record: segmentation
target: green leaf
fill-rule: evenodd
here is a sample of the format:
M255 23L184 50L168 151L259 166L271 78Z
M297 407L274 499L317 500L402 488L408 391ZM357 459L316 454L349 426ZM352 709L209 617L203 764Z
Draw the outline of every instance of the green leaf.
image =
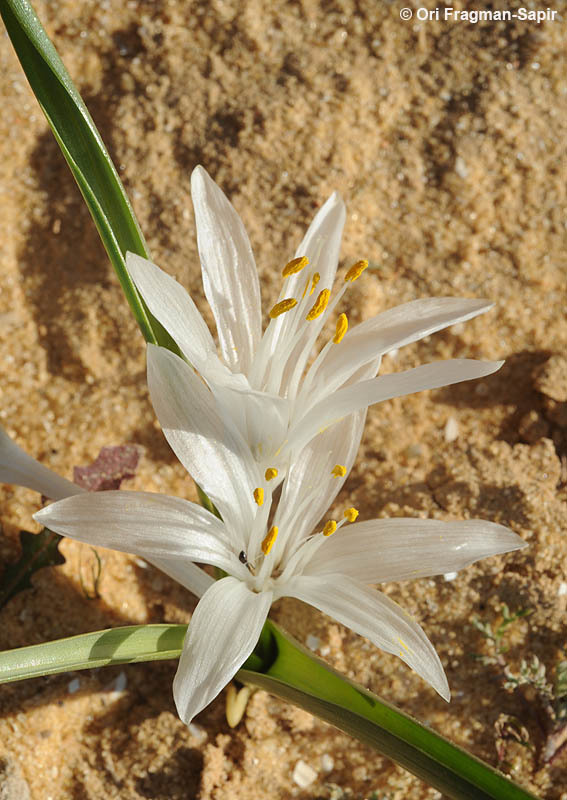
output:
M258 647L235 677L241 682L264 689L295 704L373 747L450 797L462 800L535 800L533 795L514 784L500 773L343 676L315 657L269 620L262 633ZM186 629L186 625L145 625L112 629L0 653L0 683L73 670L144 661L179 658Z
M25 679L64 672L130 663L179 658L188 625L152 624L151 625L129 626L79 635L50 642L15 649L0 653L0 684L18 681ZM247 663L254 670L262 665L261 658L253 655Z
M16 562L7 564L4 569L0 583L0 609L18 593L26 589L32 588L31 577L41 568L58 565L65 563L65 559L58 549L62 536L45 528L40 533L34 534L24 530L20 530L20 540L22 552L21 556Z
M499 772L334 670L293 639L268 619L267 625L274 637L277 656L265 673L243 669L238 674L239 680L269 691L295 704L373 747L449 797L459 800L534 800L534 795L516 785Z
M87 204L125 294L146 341L164 343L163 330L150 315L129 277L125 267L125 253L129 250L147 258L148 254L143 237L115 168L90 115L70 77L29 2L25 0L0 0L0 12L8 33L25 73L58 142Z

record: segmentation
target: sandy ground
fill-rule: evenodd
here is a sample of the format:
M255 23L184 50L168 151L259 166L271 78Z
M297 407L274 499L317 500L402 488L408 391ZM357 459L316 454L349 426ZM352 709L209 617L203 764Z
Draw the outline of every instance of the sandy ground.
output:
M517 674L522 659L539 658L551 682L565 651L565 613L567 604L565 239L566 41L567 22L402 22L399 1L231 2L40 0L36 9L75 79L120 170L155 261L188 286L205 315L189 187L190 171L201 162L229 195L246 223L259 265L266 307L277 298L280 270L292 254L315 210L337 188L349 207L340 265L366 257L372 265L342 304L352 322L416 297L453 295L491 298L496 307L486 316L431 337L384 360L386 372L449 356L507 359L502 371L485 381L396 400L371 410L359 459L337 505L357 505L363 519L379 516L480 517L508 524L531 545L519 554L482 561L448 582L444 577L386 587L387 591L423 624L447 670L454 697L449 706L402 664L317 612L294 601L280 601L272 615L334 666L493 764L548 800L567 798L567 760L563 753L544 765L545 719L536 691L505 689L502 668L472 658L492 652L471 619L497 624L503 604L533 612L510 627L505 658ZM69 478L75 465L90 464L102 446L136 442L146 455L130 487L195 497L195 489L164 442L147 397L143 342L77 190L5 36L1 35L0 84L0 419L5 427L28 452ZM340 732L262 692L255 694L238 729L227 728L222 695L187 729L176 717L170 689L176 664L162 662L37 679L0 688L0 797L15 800L179 798L369 798L415 800L440 795ZM159 573L130 557L103 550L99 597L91 600L92 550L67 540L64 566L44 570L0 612L0 647L8 648L121 624L189 620L196 599ZM5 563L19 556L18 529L32 530L39 497L26 490L2 486L0 557ZM292 776L300 758L317 772L312 784L301 787ZM508 738L523 725L525 746Z

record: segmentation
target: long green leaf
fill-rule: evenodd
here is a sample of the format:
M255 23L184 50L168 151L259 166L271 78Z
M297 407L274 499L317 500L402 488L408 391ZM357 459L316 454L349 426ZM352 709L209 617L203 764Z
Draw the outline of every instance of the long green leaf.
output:
M268 619L267 626L274 637L277 656L265 673L243 669L239 674L239 680L264 689L295 704L373 747L448 796L457 800L534 800L535 796L518 786L494 769L334 670L293 639Z
M29 2L25 0L0 0L0 12L13 45L27 77L84 197L131 308L146 340L155 343L161 333L149 314L129 277L125 267L125 253L129 250L147 258L147 249L141 232L114 166L90 115L70 77Z
M495 770L335 671L304 648L272 622L267 621L258 647L237 675L239 681L261 688L285 699L316 715L373 747L447 795L458 800L536 800L533 795L514 784ZM187 626L162 624L117 628L26 647L0 653L0 684L44 675L109 665L179 658Z

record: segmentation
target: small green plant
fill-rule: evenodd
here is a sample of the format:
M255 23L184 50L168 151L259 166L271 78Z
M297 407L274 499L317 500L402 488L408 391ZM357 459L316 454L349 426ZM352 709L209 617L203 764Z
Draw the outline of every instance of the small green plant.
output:
M522 690L529 706L535 705L539 712L534 715L543 731L544 743L540 753L542 762L550 762L567 742L567 660L561 660L555 667L554 679L549 678L546 666L535 653L521 659L518 670L513 669L505 658L509 648L505 640L506 634L513 623L530 615L534 609L520 609L512 614L506 604L502 604L500 611L502 619L497 627L476 617L471 621L488 643L491 651L487 654L473 654L474 658L484 665L499 667L502 684L505 689L512 692ZM504 760L507 741L514 741L532 750L529 733L520 719L502 713L495 724L497 754L500 761Z
M490 623L482 621L478 616L472 617L472 624L492 646L492 653L487 655L481 654L474 654L473 657L484 665L493 665L506 666L506 661L504 655L508 649L508 645L504 642L504 638L509 626L518 620L526 617L533 613L533 609L520 609L512 614L507 604L503 603L500 610L502 619L499 625L495 629Z

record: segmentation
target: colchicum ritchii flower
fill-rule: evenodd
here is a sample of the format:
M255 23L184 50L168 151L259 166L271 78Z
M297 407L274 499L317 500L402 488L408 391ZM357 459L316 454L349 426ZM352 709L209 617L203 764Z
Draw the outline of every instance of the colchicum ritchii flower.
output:
M480 299L434 298L413 301L386 311L349 329L346 313L339 313L333 334L310 365L314 347L326 323L339 308L342 296L367 267L367 261L358 261L347 272L334 298L331 294L336 274L346 208L336 191L319 210L292 260L284 266L281 294L266 316L267 325L264 333L257 270L247 234L235 209L202 167L196 167L192 177L192 190L205 294L215 317L221 355L207 326L187 292L176 281L151 262L129 253L126 260L128 272L151 312L174 339L187 363L163 348L148 347L150 383L161 383L165 394L176 390L172 386L194 367L209 386L223 413L233 419L263 472L268 468L277 484L283 479L292 460L315 434L349 414L354 453L360 441L367 406L389 398L483 376L499 368L501 362L483 362L463 359L437 362L400 373L376 378L383 354L488 310L492 305Z
M338 520L330 519L318 524L346 478L345 457L352 449L350 417L345 418L311 441L298 456L282 486L281 496L271 520L272 489L236 425L219 411L206 386L196 376L189 417L199 424L187 425L188 408L179 419L179 400L166 394L157 401L154 386L152 398L167 439L183 464L191 463L192 474L218 507L222 521L200 506L180 498L142 492L118 491L76 494L44 508L35 515L36 520L58 533L85 542L142 556L201 597L189 626L174 683L174 696L180 717L187 723L206 706L233 677L254 648L272 603L283 595L301 599L337 619L384 650L399 656L448 700L450 692L440 659L420 626L391 600L366 584L409 579L455 571L480 558L521 548L522 538L498 524L477 520L459 522L413 519L382 519L358 522L355 508L346 508ZM225 571L228 575L216 582L194 564L209 563Z

